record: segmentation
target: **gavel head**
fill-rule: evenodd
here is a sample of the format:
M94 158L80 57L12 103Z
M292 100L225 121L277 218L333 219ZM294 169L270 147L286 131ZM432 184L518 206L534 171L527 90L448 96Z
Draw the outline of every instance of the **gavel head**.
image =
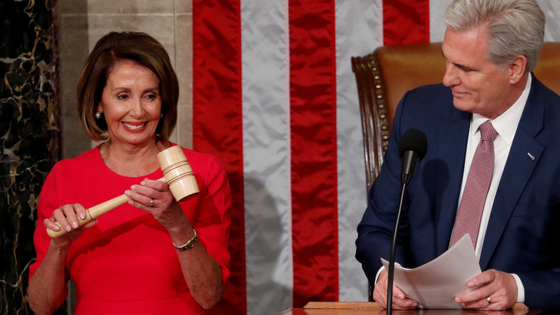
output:
M184 200L188 197L199 193L199 189L191 167L186 158L180 146L174 146L160 152L157 156L159 163L164 175L165 180L169 186L172 193L176 200L180 202Z

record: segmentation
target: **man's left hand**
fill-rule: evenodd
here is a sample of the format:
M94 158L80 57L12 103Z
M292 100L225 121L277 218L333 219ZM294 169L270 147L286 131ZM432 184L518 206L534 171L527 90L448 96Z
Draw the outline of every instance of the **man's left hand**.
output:
M467 282L467 285L471 290L454 298L456 302L461 304L462 307L468 309L493 310L502 310L510 308L516 303L518 291L516 282L513 276L507 273L492 269L484 272Z

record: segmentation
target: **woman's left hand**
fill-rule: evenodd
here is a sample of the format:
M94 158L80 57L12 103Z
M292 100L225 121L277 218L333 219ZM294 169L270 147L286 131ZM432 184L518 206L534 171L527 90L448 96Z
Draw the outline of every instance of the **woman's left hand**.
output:
M130 199L129 204L152 214L156 220L160 222L166 229L170 230L176 228L188 220L179 204L174 198L166 182L144 179L140 185L132 185L131 190L127 190L125 193Z

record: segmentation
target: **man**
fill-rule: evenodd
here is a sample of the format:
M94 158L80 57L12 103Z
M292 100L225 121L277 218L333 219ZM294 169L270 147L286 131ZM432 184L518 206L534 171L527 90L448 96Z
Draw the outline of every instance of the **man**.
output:
M402 133L413 128L422 130L428 138L428 150L408 186L402 216L396 254L396 261L406 267L413 268L431 261L446 251L456 240L469 231L483 273L468 282L469 292L457 296L455 300L464 308L488 310L507 309L517 301L538 309L560 309L560 252L556 246L560 240L560 97L548 89L532 75L543 42L545 16L534 0L456 0L446 9L445 18L447 28L442 48L443 55L446 59L446 71L442 84L422 87L409 92L402 99L396 111L390 140L382 169L369 194L369 203L358 229L356 258L361 262L370 283L374 288L373 299L386 308L387 284L387 271L382 268L380 257L388 259L401 189L400 177L401 161L397 150ZM415 308L418 302L406 298L400 288L393 286L393 308ZM465 227L471 218L476 218L473 231ZM490 157L490 165L479 162ZM482 173L487 182L476 179Z

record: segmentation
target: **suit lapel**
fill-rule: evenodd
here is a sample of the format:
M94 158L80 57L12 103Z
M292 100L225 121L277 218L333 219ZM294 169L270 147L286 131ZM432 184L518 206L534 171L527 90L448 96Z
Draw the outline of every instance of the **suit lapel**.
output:
M500 239L512 213L544 149L534 138L543 129L544 111L545 100L541 88L541 84L534 76L530 94L525 107L509 153L505 168L495 197L480 259L480 265L482 270L486 269L498 244Z

